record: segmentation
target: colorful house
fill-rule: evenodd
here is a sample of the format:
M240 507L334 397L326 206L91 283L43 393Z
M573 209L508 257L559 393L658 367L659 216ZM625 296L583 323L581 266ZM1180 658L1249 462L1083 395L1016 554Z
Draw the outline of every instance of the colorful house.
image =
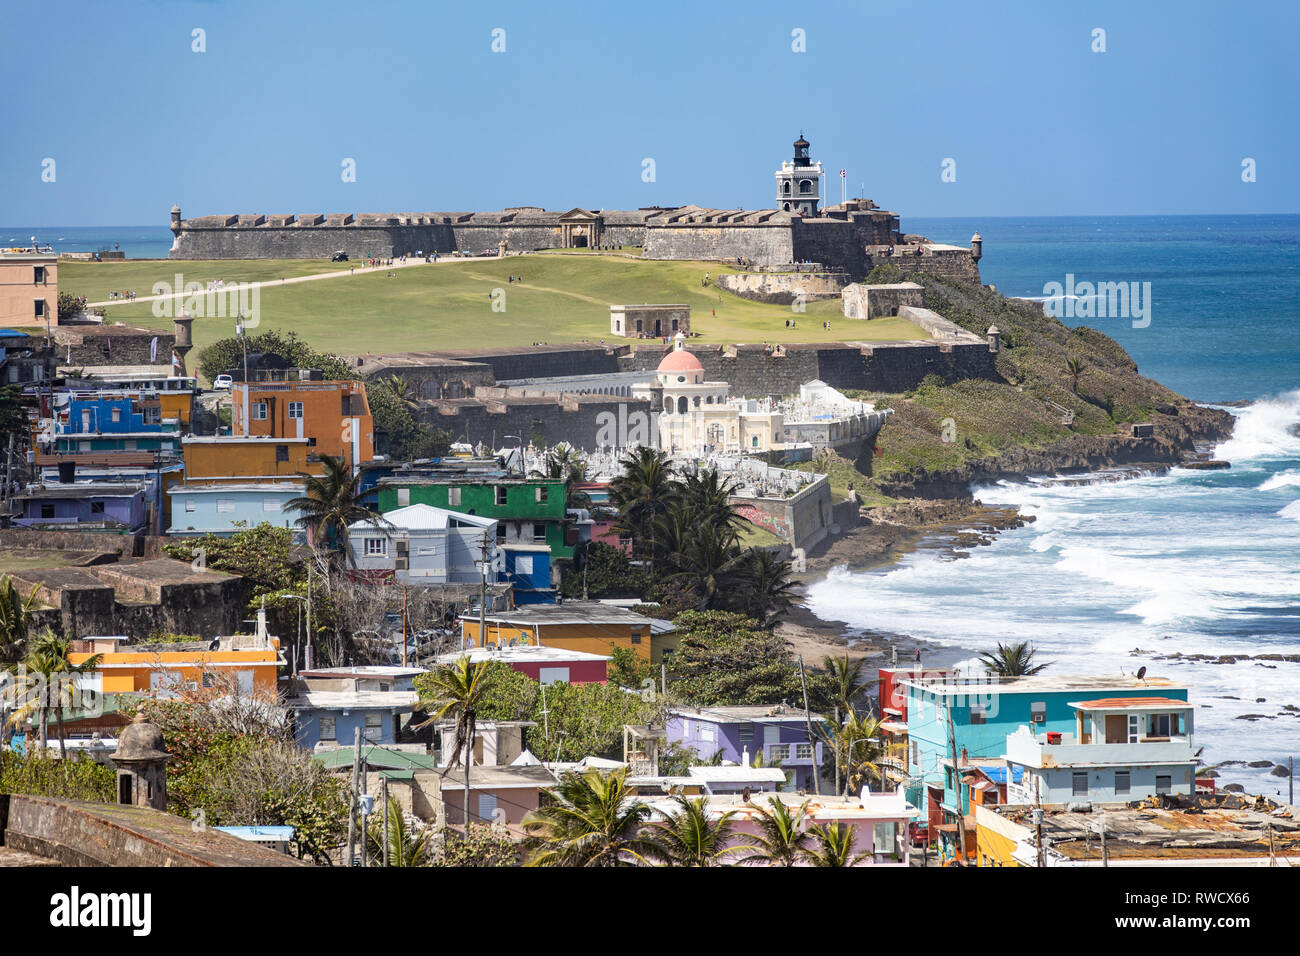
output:
M147 497L150 485L143 481L114 483L104 482L77 481L68 483L48 482L30 484L14 500L23 513L13 521L19 526L47 528L70 526L84 530L91 528L132 532L145 530L148 520Z
M562 648L530 645L490 648L477 647L440 656L437 663L444 666L454 664L461 656L468 656L472 663L487 660L498 661L545 684L556 682L576 684L589 683L606 683L609 656Z
M151 463L180 453L181 426L178 418L163 418L161 403L142 400L138 396L108 391L68 391L54 394L51 416L44 420L37 438L35 462L38 466L53 465L65 460L101 465Z
M420 696L414 690L404 691L361 690L343 691L314 690L308 689L287 700L286 705L294 716L295 738L300 746L310 749L321 747L352 746L357 728L361 730L363 744L381 745L393 744L410 736L409 731L414 705Z
M502 569L496 542L497 523L495 519L457 512L424 504L415 504L385 512L382 523L371 520L358 521L348 527L353 564L359 574L366 577L390 577L409 584L473 583L481 581L485 562L489 582L500 580Z
M234 437L228 436L206 437L191 437L184 438L182 444L185 466L185 481L190 484L203 483L251 484L256 483L301 482L300 472L319 476L324 470L306 438Z
M306 439L313 455L346 459L355 468L374 458L374 427L364 382L346 381L256 382L235 384L232 389L232 434L236 437L292 438Z
M1006 753L1007 737L1023 725L1033 726L1036 733L1069 733L1077 727L1077 703L1081 696L1131 699L1151 696L1154 691L1173 699L1187 701L1187 687L1163 678L1131 676L1073 676L1043 674L1012 678L910 678L900 682L906 692L909 798L919 805L924 804L931 827L939 832L941 853L954 853L959 814L964 818L971 814L968 789L960 783L954 763L963 752L967 758L1002 758ZM966 826L968 858L975 854L973 826Z
M770 706L717 706L694 708L676 708L669 713L665 723L665 733L668 743L693 748L705 762L720 753L722 759L745 767L761 754L765 766L781 768L787 775L785 790L814 790L814 779L824 755L822 741L809 739L808 722L803 711L777 704ZM819 715L811 715L814 727L827 725Z
M534 645L601 654L617 648L630 650L645 662L651 659L651 619L621 607L594 602L567 601L561 604L541 604L519 607L509 611L490 611L485 614L481 632L479 615L470 612L461 616L461 633L463 646L497 648L504 646Z
M288 506L289 501L304 494L305 485L280 482L260 484L176 484L167 489L170 502L171 524L166 533L172 536L193 536L210 534L227 537L242 529L265 523L293 529L298 513Z

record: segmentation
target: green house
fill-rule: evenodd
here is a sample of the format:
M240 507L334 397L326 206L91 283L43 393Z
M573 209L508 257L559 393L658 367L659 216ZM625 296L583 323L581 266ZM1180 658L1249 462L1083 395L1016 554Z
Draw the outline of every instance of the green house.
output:
M416 504L424 504L457 512L496 519L498 523L497 541L499 545L547 545L553 562L572 559L577 542L577 530L566 518L566 483L558 479L491 476L390 477L379 480L377 490L378 507L381 513Z

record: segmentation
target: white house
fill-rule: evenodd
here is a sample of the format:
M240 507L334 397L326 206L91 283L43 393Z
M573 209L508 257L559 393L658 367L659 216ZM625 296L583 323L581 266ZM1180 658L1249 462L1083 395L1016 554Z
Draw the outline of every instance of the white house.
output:
M350 546L356 569L362 572L392 573L397 580L417 584L469 583L481 580L480 562L487 558L489 582L498 580L500 565L496 541L497 523L495 519L455 512L424 504L415 504L384 513L383 522L359 521L349 526Z

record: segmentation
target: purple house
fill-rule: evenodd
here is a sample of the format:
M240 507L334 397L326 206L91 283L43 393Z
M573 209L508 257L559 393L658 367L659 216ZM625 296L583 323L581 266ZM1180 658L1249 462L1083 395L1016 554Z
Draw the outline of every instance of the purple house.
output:
M723 760L743 765L746 753L751 764L761 754L765 766L778 766L787 772L789 789L813 789L813 775L823 759L823 744L817 740L810 741L804 711L779 705L725 705L697 708L677 708L669 712L666 722L666 736L668 743L694 748L702 760L707 762L720 751ZM813 714L814 735L818 726L827 724L822 717Z
M146 496L148 486L147 482L50 482L30 485L13 500L22 513L13 523L26 527L74 526L84 529L95 527L116 530L135 531L143 529L147 521Z

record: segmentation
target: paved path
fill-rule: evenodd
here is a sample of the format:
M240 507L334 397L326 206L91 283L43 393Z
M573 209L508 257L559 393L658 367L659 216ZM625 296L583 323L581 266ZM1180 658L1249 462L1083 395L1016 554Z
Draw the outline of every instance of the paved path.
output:
M409 267L471 261L494 260L500 257L494 256L442 256L434 262L427 262L422 258L414 258L404 262L396 259L392 266L353 267L346 270L290 277L280 279L246 283L245 288L277 287L296 283L366 274ZM205 282L202 292L195 293L182 290L162 295L140 296L133 299L113 299L88 303L86 308L128 305L169 299L184 298L194 295L210 294ZM211 294L237 291L242 283L235 281L218 290L211 290ZM178 266L186 260L177 260Z

